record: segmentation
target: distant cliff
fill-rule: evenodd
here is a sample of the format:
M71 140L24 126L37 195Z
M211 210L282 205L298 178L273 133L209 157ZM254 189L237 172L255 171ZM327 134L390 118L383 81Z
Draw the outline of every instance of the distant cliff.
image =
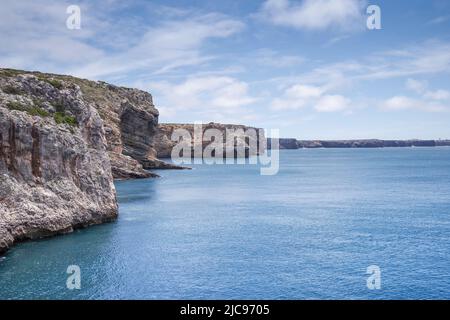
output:
M279 149L320 148L374 148L397 147L427 147L446 146L450 146L450 140L383 140L373 139L351 140L298 140L291 138L283 138L279 140ZM268 147L271 147L271 140L268 138Z
M225 151L228 143L233 143L232 147L236 150L235 145L244 145L246 149L245 157L253 156L264 152L266 148L266 140L263 129L250 127L241 125L212 123L203 124L202 127L203 132L210 129L215 129L222 133L224 139L221 142ZM194 124L159 124L154 145L156 152L157 158L170 158L172 150L176 143L177 142L171 140L172 134L175 130L180 129L187 130L192 138L192 144L191 155L194 156L194 150L195 145L202 145L202 151L207 145L212 144L210 140L204 137L202 141L195 140L194 131ZM234 131L237 133L236 138L233 142L227 140L227 130ZM252 145L257 147L254 149L250 148ZM256 133L254 136L251 132Z

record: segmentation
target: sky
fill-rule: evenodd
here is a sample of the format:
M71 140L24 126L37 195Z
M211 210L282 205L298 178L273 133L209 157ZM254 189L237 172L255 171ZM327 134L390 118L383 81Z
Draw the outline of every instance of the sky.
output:
M450 139L450 1L444 0L226 0L208 0L120 1L0 0L0 67L66 74L149 91L160 114L160 122L212 122L233 123L280 130L280 136L302 139ZM368 5L377 5L381 11L381 29L370 30L366 26ZM80 29L69 29L65 23L70 16L66 10L69 5L79 5L81 18Z

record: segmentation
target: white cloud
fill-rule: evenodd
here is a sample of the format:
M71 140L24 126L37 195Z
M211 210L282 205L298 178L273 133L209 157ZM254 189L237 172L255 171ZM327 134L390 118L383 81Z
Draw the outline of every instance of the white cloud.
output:
M356 26L364 26L363 22L362 1L356 0L304 0L300 2L301 3L287 0L266 0L261 9L259 15L268 21L275 25L291 27L298 29L317 30L321 30L331 28L343 29L347 30Z
M246 26L241 22L222 14L212 13L202 14L191 11L188 16L182 11L149 20L138 15L132 19L126 14L121 14L121 10L126 11L127 4L113 0L105 0L101 2L79 1L81 9L81 30L67 30L66 25L68 1L55 2L50 0L34 1L23 1L5 1L0 11L0 65L16 68L38 70L59 73L69 73L77 76L96 79L100 78L122 76L132 72L142 74L163 74L187 66L194 66L203 64L215 58L203 53L203 46L209 39L226 38L241 31ZM149 10L149 3L138 1L132 4L134 9ZM153 16L157 16L158 6L152 4ZM171 8L162 7L166 13Z
M406 88L420 94L424 93L427 88L428 84L427 82L423 81L419 81L414 79L408 78L406 82Z
M319 86L329 91L347 89L352 88L356 85L368 81L375 81L388 79L418 76L430 76L440 74L450 74L450 43L438 41L426 41L417 46L402 48L395 50L376 53L367 57L319 65L311 70L294 76L280 77L269 80L275 83L281 83L287 86L296 83L301 83ZM413 82L418 80L413 80L406 84L407 88L416 92L422 86L426 86L427 82L417 83Z
M320 87L309 85L300 84L296 84L286 89L283 94L281 98L274 98L271 104L271 109L276 111L287 110L294 110L302 108L312 103L312 101L320 97L324 90Z
M427 81L421 81L409 78L406 82L406 87L416 93L424 99L422 100L429 101L425 103L431 103L434 101L439 100L441 101L450 100L450 91L441 89L435 90L429 90L428 88L429 86Z
M437 100L446 100L450 99L450 92L447 90L439 89L434 91L432 90L428 90L428 82L424 81L420 81L412 79L407 79L406 83L406 87L410 90L411 90L420 95L424 98L426 99Z
M421 104L422 103L418 100L414 99L404 96L395 96L387 100L382 104L382 108L388 110L402 110L409 109L420 108Z
M332 112L341 111L349 108L350 104L350 100L340 95L326 95L319 99L319 100L315 106L314 107L317 111L322 112Z
M412 92L416 93L416 97L410 97L402 95L398 95L381 102L378 106L384 110L396 111L407 110L417 110L429 112L437 112L450 111L450 92L446 90L437 90L433 91L428 89L429 85L427 81L422 81L410 78L408 78L405 83L406 88Z
M223 76L206 76L204 77L191 77L180 83L171 83L167 81L149 83L148 85L137 85L141 88L150 91L158 98L156 102L162 111L162 116L171 117L178 112L190 113L191 119L196 119L200 120L211 116L216 120L227 114L236 114L238 119L247 113L243 108L249 106L259 100L251 95L250 96L248 84L244 82L231 77Z
M426 41L417 46L391 51L383 52L374 57L374 61L378 63L373 68L373 72L368 73L367 78L376 79L380 79L427 74L446 73L450 72L450 43L432 40Z
M109 56L102 60L85 66L84 68L75 70L76 75L87 77L97 77L122 72L128 72L138 70L144 70L148 73L161 74L183 66L189 66L201 64L213 58L213 57L202 55L200 49L205 41L212 38L225 38L238 32L244 28L244 24L238 21L219 14L207 14L199 16L192 16L186 19L166 22L161 25L148 29L137 44L124 52Z
M300 99L304 99L317 98L321 96L324 91L324 89L319 87L308 85L298 84L291 87L286 90L286 94L288 97Z
M428 101L421 99L416 99L404 96L395 96L391 98L384 101L380 104L380 108L386 110L394 111L409 110L418 110L432 112L440 112L450 110L446 106L432 101Z
M431 91L427 91L424 96L425 98L435 100L449 100L450 98L450 93L449 91L440 89L441 90Z
M255 102L256 98L249 96L248 91L248 85L241 81L237 81L234 79L226 79L225 83L221 87L217 89L214 99L212 101L212 106L220 108L235 108L248 105Z
M345 110L350 108L351 101L343 96L341 95L324 94L327 90L323 87L301 84L296 84L286 89L281 98L274 98L271 104L271 109L276 111L289 110L295 110L311 106L318 112L336 112Z

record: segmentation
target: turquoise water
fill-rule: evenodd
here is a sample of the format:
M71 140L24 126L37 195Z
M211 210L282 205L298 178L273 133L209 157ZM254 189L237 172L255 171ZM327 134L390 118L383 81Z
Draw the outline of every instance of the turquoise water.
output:
M450 148L408 148L404 149L343 149L287 150L281 152L281 169L277 176L260 176L258 166L217 166L198 165L191 171L160 171L161 179L116 182L121 215L117 222L77 231L69 235L19 244L0 259L0 299L18 298L113 299L117 298L176 299L411 299L450 299ZM369 290L366 285L366 267L377 264L381 269L381 290ZM81 290L67 290L67 265L78 265L81 269Z

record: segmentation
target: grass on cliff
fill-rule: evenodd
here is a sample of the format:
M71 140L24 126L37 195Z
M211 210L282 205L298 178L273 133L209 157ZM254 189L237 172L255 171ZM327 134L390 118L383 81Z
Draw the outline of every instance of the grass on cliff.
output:
M40 107L30 106L17 102L8 102L7 104L7 108L11 110L15 110L25 112L33 116L50 117L50 113Z
M78 124L75 117L71 116L65 114L65 107L63 103L62 102L58 102L52 104L56 111L55 115L54 113L54 118L57 123L60 124L64 123L73 126L77 126Z
M31 116L50 117L52 116L49 112L39 107L26 105L19 102L8 102L6 106L11 110L15 110L25 112L31 115ZM53 114L54 119L57 124L67 124L71 126L77 126L78 124L75 117L67 115L62 112L57 112Z
M77 126L78 124L75 117L67 115L61 112L56 112L53 117L54 117L55 122L58 124L67 124L73 126Z
M40 79L38 80L49 83L51 85L55 88L59 90L61 90L63 87L63 83L60 81L55 79L47 78L41 76L37 78Z

